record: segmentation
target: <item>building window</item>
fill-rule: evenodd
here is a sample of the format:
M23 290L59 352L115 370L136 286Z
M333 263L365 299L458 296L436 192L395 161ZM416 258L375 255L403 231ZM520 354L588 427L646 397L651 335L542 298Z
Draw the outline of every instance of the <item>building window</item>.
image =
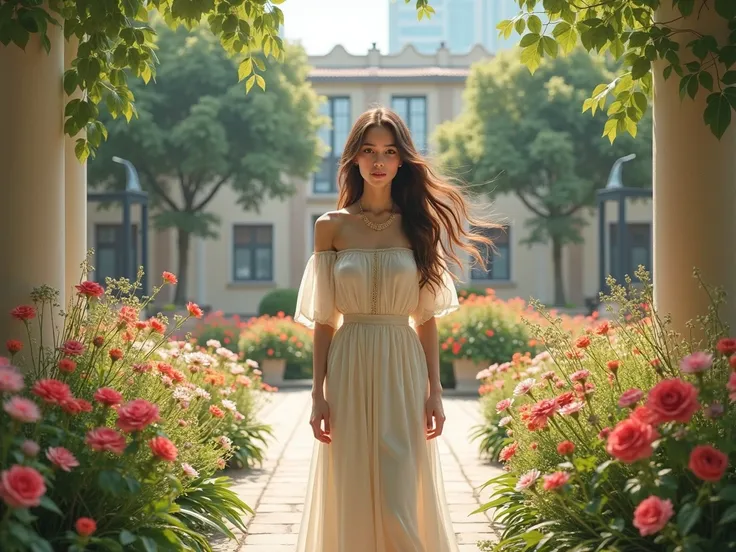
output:
M95 256L94 260L95 272L95 278L99 283L104 283L106 278L118 279L123 277L134 278L139 265L138 252L138 234L137 225L132 225L131 250L129 256L130 265L126 274L124 269L123 250L122 246L124 234L122 224L96 224L95 229Z
M273 281L273 225L235 225L233 237L233 281Z
M425 96L392 96L392 109L401 117L408 127L411 133L414 144L418 151L423 152L427 152L427 109Z
M651 260L652 248L651 223L629 223L626 225L627 231L628 251L626 257L626 264L624 273L633 277L639 266L643 265L646 270L651 272ZM618 235L618 223L611 223L609 233L610 253L609 264L610 268L609 273L618 277L619 258Z
M476 264L471 270L471 280L510 280L511 274L510 269L511 265L510 250L510 228L507 226L502 228L474 228L473 231L489 238L493 241L493 247L480 244L480 250L486 262L486 270L481 266Z
M317 134L330 150L322 160L320 168L314 175L313 186L314 194L328 194L337 192L337 170L339 161L352 124L351 117L351 101L349 97L330 97L320 107L321 113L331 118L331 126L321 128Z

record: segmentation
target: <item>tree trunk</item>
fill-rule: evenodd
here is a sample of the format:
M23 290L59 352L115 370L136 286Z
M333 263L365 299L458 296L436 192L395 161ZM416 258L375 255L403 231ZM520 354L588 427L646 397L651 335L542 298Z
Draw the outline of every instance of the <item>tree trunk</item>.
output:
M177 273L178 283L176 287L174 300L174 304L179 305L183 305L186 301L187 297L188 273L190 245L190 233L180 228L177 229L178 263Z
M554 302L555 306L561 307L566 305L565 289L564 286L562 264L562 244L559 238L552 237L553 268L554 276Z

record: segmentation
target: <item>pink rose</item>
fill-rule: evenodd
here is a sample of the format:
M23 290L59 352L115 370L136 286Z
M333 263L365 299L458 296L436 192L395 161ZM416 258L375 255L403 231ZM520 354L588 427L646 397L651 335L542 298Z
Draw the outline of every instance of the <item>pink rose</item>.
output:
M143 399L135 399L118 408L118 414L117 427L124 431L129 432L142 431L151 424L159 420L159 412L157 406Z
M53 379L41 379L36 382L32 389L33 393L48 403L55 404L61 404L72 399L73 399L69 386L63 382Z
M636 389L632 388L624 392L620 397L618 401L618 406L622 408L629 408L634 406L641 400L644 395L643 391Z
M680 370L684 373L701 373L709 369L712 365L714 355L700 351L697 351L681 359Z
M562 472L555 472L549 475L545 475L543 479L544 479L543 488L547 491L551 491L556 490L564 486L569 480L569 474Z
M148 443L152 453L155 457L165 461L172 462L176 460L178 452L176 446L168 439L165 437L159 436L152 439Z
M10 468L0 473L0 497L10 508L27 508L39 506L42 498L46 492L46 488L44 480L41 474L33 468L25 466L14 465Z
M650 457L653 451L652 444L659 436L656 430L650 425L644 423L634 418L629 418L618 423L611 433L609 434L606 449L609 454L625 463L632 463L638 460Z
M41 414L37 404L30 400L19 396L13 396L3 404L3 409L14 419L23 423L35 423L41 419Z
M728 466L728 456L722 452L709 445L701 445L694 448L691 453L689 460L688 468L701 480L711 482L717 482L721 480Z
M89 431L86 436L85 442L92 450L99 451L108 451L118 455L122 455L126 447L126 442L125 437L113 429L105 427L101 427Z
M40 451L40 446L35 441L29 440L25 440L21 445L21 450L25 456L31 458L37 456Z
M690 421L694 413L698 411L700 407L698 400L698 390L693 385L678 378L662 380L649 391L646 405L655 417L657 424L672 421L686 423Z
M104 405L109 407L114 406L121 403L123 398L121 394L113 389L109 388L101 388L96 391L94 395L94 399L98 402Z
M75 456L67 449L63 447L50 447L46 453L46 458L63 471L70 472L72 468L79 466L79 463Z
M88 297L89 298L97 298L101 297L104 293L104 288L98 283L90 281L86 281L75 286L79 295Z
M0 392L5 392L16 393L20 391L24 388L24 380L22 375L13 367L9 363L3 366L0 366Z
M655 534L663 529L674 514L673 506L670 500L663 500L656 496L650 496L639 504L635 510L633 524L639 531L641 536L646 536Z
M59 349L60 351L69 356L78 356L82 355L85 349L84 344L77 340L70 339L63 344Z

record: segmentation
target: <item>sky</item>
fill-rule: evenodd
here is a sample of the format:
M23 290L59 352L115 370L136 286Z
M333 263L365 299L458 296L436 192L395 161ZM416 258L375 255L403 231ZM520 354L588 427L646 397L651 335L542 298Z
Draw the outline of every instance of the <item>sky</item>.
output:
M291 41L300 41L309 55L320 55L328 53L335 45L340 44L351 54L364 54L370 49L373 42L377 42L377 47L385 54L388 50L388 0L286 0L280 7L284 13L284 30L285 38Z

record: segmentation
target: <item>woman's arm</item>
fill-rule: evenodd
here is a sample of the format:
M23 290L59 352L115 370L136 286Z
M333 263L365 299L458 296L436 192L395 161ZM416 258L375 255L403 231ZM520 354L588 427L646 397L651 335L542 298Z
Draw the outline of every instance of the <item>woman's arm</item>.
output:
M428 369L428 383L429 393L425 407L427 439L433 439L442 434L445 418L442 402L442 388L440 378L439 341L436 320L433 316L423 324L415 327L425 355Z

